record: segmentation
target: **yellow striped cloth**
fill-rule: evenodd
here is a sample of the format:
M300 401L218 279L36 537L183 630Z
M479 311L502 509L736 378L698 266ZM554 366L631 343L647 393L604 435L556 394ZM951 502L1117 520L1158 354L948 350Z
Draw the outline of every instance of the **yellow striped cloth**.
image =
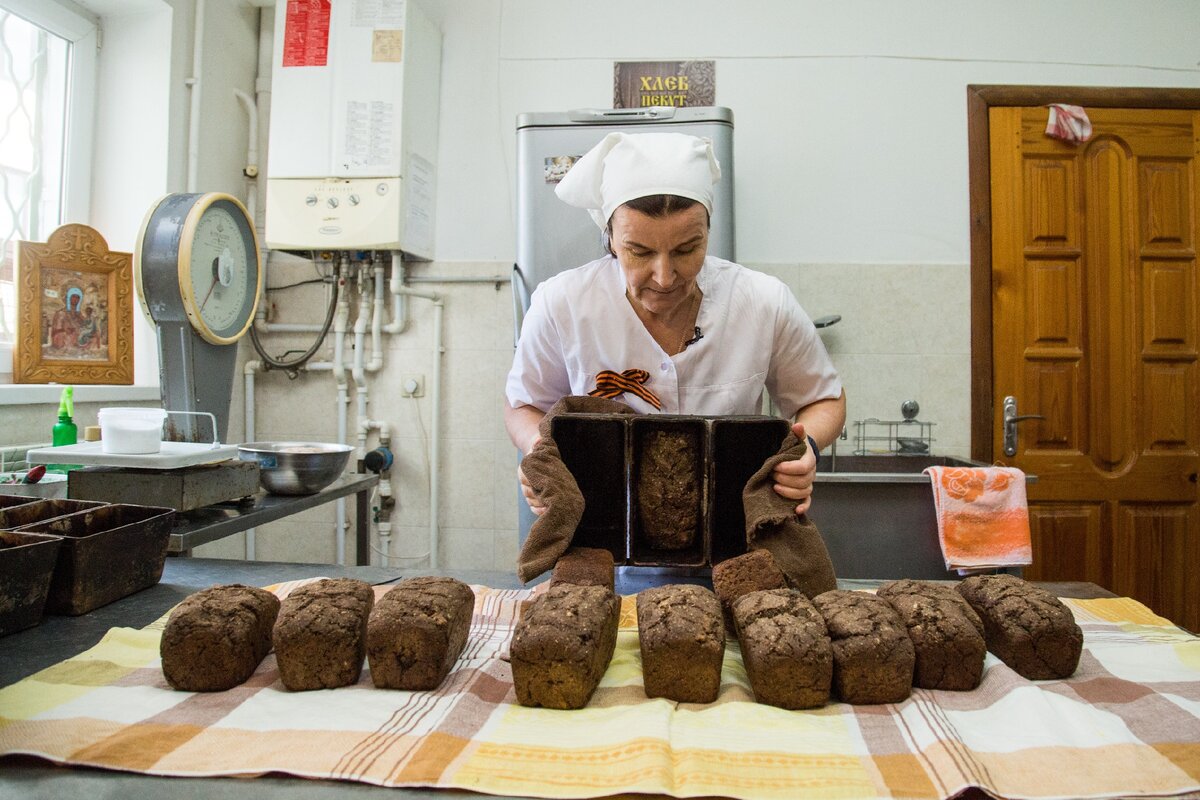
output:
M1131 600L1067 600L1085 632L1085 649L1077 675L1065 681L1028 682L988 654L983 683L975 692L916 691L904 704L854 707L836 702L812 711L786 711L754 703L735 641L727 650L719 700L709 705L677 704L643 695L633 598L625 598L617 653L589 707L571 712L517 706L505 654L524 591L474 587L478 601L468 646L449 680L436 692L377 690L366 672L355 687L292 694L282 687L272 655L241 688L214 694L175 693L163 681L157 655L162 621L142 630L113 628L95 648L0 691L0 754L28 754L59 763L174 776L250 776L271 772L403 787L452 787L493 794L572 798L635 792L687 797L718 795L739 798L868 797L945 798L974 786L996 795L1038 798L1068 797L1163 796L1200 791L1200 641ZM283 596L296 584L273 587Z

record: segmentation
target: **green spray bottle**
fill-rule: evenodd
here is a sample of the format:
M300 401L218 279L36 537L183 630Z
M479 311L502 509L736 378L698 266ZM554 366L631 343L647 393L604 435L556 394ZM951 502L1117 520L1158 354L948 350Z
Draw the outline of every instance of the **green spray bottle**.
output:
M61 392L58 419L52 430L52 443L54 447L77 444L78 428L73 420L73 386L65 386ZM56 464L48 466L50 471L64 473L77 465L68 465Z

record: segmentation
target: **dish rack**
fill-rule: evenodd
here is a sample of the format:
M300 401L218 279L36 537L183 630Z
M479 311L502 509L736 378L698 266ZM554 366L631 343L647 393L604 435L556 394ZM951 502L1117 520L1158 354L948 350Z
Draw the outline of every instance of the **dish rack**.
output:
M901 404L902 420L884 420L873 418L855 421L855 445L854 454L859 455L932 455L933 434L932 429L936 423L918 420L919 405L911 400Z

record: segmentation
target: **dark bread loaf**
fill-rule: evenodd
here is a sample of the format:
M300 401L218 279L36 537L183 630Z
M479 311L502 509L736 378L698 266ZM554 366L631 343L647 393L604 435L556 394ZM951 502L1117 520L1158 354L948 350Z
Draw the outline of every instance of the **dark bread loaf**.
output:
M647 433L638 468L637 489L637 502L643 537L650 549L671 551L685 549L694 545L700 525L700 487L696 477L700 452L698 438L690 432L653 430Z
M403 580L381 598L369 615L367 631L367 656L372 679L375 687L411 690L435 690L452 670L467 641L475 600L472 590L464 583L453 578L425 576Z
M552 586L562 583L577 585L591 585L604 586L611 590L615 590L614 570L614 560L611 552L605 549L580 547L572 547L556 562L552 574L550 584Z
M784 588L751 592L740 597L733 604L733 615L737 628L743 660L755 698L759 702L787 709L801 709L821 706L829 700L833 668L832 649L824 621L809 599L798 590Z
M370 585L360 580L339 578L321 580L298 587L284 599L274 628L273 639L281 680L289 690L298 691L334 688L353 684L359 679L365 654L368 617L374 604L374 593Z
M833 590L817 596L812 602L824 619L832 642L833 660L833 683L836 694L842 701L853 704L880 704L901 702L910 695L914 671L915 651L904 624L886 600L864 592Z
M651 588L637 594L637 615L644 686L647 697L663 697L679 702L712 703L719 694L725 645L724 626L720 603L712 592L702 586L678 584Z
M914 685L921 688L951 690L971 690L979 686L986 649L983 626L978 616L952 586L908 579L902 579L881 584L876 594L886 599L896 611L906 626L915 649Z
M620 599L606 587L561 584L550 588L526 607L516 626L510 650L510 660L517 699L521 705L561 709L581 708L586 705L606 670L615 647L620 614Z
M164 677L173 688L185 691L222 691L235 687L248 679L271 649L272 630L281 604L274 594L257 588L234 584L202 590L188 597L171 612L160 641L160 653Z
M987 648L1021 676L1031 680L1061 679L1071 676L1077 668L1082 651L1083 635L1070 610L1057 598L1045 590L1014 576L999 574L969 577L957 585L958 591L978 614L983 622Z
M766 550L755 549L733 558L720 562L712 568L712 580L714 591L722 605L727 625L730 631L735 629L732 616L732 605L739 597L750 592L770 589L787 588L785 575L776 563L774 557Z

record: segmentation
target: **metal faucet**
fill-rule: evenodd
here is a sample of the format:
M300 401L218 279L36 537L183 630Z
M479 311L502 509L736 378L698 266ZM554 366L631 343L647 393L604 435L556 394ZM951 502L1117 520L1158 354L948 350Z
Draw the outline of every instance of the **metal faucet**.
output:
M848 434L847 429L844 425L840 434L831 444L830 472L837 473L837 444L839 440L844 441L848 439Z

